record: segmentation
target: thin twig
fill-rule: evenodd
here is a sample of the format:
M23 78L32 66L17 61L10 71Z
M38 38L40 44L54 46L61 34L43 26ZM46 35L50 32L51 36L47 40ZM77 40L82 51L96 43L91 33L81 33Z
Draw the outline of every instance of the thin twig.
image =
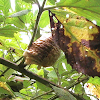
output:
M54 95L54 96L48 99L49 100L54 100L60 96Z
M32 100L34 100L41 97L42 96L46 95L54 91L52 90L49 91L44 93L38 96L31 99Z
M42 6L43 9L46 2L46 0L44 0Z
M59 87L61 84L61 80L58 70L58 68L55 68L53 65L53 67L58 79L58 83Z
M87 76L82 79L75 82L70 85L71 86L66 87L66 89L69 89L74 86L80 83L80 82L84 82L83 81L88 79L90 77L88 76Z
M40 8L40 5L38 0L35 0L39 8Z
M43 12L39 11L37 17L34 29L33 35L28 47L29 48L32 44L32 43L34 40L35 36L37 32L38 25L40 17L42 13Z

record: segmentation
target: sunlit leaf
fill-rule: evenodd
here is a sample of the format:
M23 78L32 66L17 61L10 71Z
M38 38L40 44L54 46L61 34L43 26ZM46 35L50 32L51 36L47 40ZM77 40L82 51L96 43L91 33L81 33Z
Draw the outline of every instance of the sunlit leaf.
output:
M13 14L7 17L16 17L24 15L30 12L32 10L26 9L28 10L23 10Z
M97 26L98 24L100 27L100 19L99 21L100 15L100 0L59 0L61 1L56 4L59 6L64 7L64 9L72 11L75 13L79 14L80 16L84 16L85 17L91 21L95 20L97 22Z
M91 93L97 97L98 98L100 98L100 85L93 85L92 83L88 83L87 86L88 90L89 88L90 93Z
M2 13L0 13L0 22L3 22L5 19Z
M47 0L47 6L49 4L50 5L54 5L56 1L57 0Z
M100 34L100 30L99 26L94 25L94 24L83 17L78 16L70 12L68 13L67 11L59 10L52 11L54 10L51 11L55 14L55 16L58 20L57 26L55 26L53 19L54 15L53 14L50 16L51 22L51 26L52 32L54 36L54 39L60 47L64 52L66 56L68 63L75 69L79 71L77 72L83 72L81 73L87 74L93 76L100 76L100 63L99 65L100 59L100 38L99 40Z
M2 28L0 28L0 35L2 36L9 37L13 37L15 35L13 34L19 31L23 31L22 30L13 26L9 25L6 26Z
M47 27L45 26L49 24L49 20L48 11L47 11L43 12L43 13L40 19L39 26L42 28Z
M24 2L21 0L15 0L15 6L16 4L15 9L17 11L18 17L14 17L13 19L13 23L16 23L13 25L17 25L16 26L21 28L25 28L25 23L30 23L31 19L33 19L33 14L34 13L30 12L32 8L32 6L29 2L29 4L25 2ZM24 6L25 7L22 6L23 4ZM30 9L30 10L29 11L29 9ZM21 12L22 12L22 13L21 14ZM28 13L29 12L31 13ZM20 16L19 17L19 15L20 15ZM24 16L23 17L23 15L24 15Z
M34 0L22 0L28 3L32 3L36 1Z
M87 82L88 83L92 83L94 85L100 85L100 78L96 76L94 78L92 77L91 76Z
M14 92L17 97L20 97L24 99L24 95L22 95L22 94L18 92ZM19 100L20 100L20 99L19 98Z
M13 95L12 91L9 89L8 85L6 84L6 82L0 82L0 90L1 91L0 94L5 93L5 94L7 93L7 94L10 94ZM2 90L2 91L1 90Z
M48 77L52 78L57 79L57 76L54 70L52 71L49 73L48 72Z
M13 69L9 69L4 75L7 80L10 76L11 76L14 71Z
M11 0L2 0L3 2L2 1L3 7L2 11L3 9L3 14L6 16L8 16L8 13L11 6L10 1ZM1 0L0 2L1 4Z
M84 89L81 84L78 84L76 85L74 90L76 94L80 94L84 93Z

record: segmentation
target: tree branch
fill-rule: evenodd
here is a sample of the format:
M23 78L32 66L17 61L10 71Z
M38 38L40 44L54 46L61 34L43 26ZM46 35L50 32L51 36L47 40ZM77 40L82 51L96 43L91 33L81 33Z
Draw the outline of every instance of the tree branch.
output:
M51 87L50 83L51 84L53 85L61 88L60 86L55 84L51 82L46 79L39 76L38 75L31 72L18 65L17 64L4 59L5 58L1 58L0 56L0 64L2 64L17 71L22 73L27 76L31 79L34 79L39 82L49 87Z
M2 64L8 67L20 72L21 73L22 73L27 76L31 79L34 79L39 82L51 88L52 88L51 85L53 85L60 88L64 89L64 88L47 80L47 79L41 77L36 74L33 73L27 70L20 66L15 63L9 61L5 59L0 57L0 64ZM65 90L66 90L75 85L76 84L77 84L86 79L88 79L86 77L81 80L77 82L72 84L71 86L66 88ZM76 95L70 92L72 95L76 96ZM85 100L83 99L81 98L81 100ZM57 97L58 97L58 96L57 95ZM80 98L80 97L79 96L79 98ZM51 100L51 99L50 98L50 100Z

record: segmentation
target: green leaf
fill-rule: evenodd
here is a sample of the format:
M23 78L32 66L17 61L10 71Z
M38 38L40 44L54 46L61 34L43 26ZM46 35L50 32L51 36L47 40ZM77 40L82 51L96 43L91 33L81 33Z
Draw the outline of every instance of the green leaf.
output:
M58 67L59 74L61 74L65 71L62 65L62 63L60 63L59 62Z
M57 79L57 76L54 70L52 71L49 73L48 72L48 77L55 79Z
M24 80L23 83L23 87L26 88L30 86L30 81L28 80Z
M37 73L38 75L44 77L44 73L43 69L40 69Z
M2 94L6 94L10 95L10 92L1 87L0 88L0 96Z
M56 94L57 95L58 95L61 100L77 100L74 96L67 91L65 91L65 90L52 85L51 85L54 90Z
M28 16L28 13L30 10L28 10L28 9L31 9L32 8L32 5L28 4L20 0L15 0L15 4L16 4L15 8L18 13L17 14L22 16L19 16L16 18L14 17L14 20L15 22L13 22L15 26L16 25L17 27L20 27L20 28L25 28L25 23L27 23L27 21L29 21L31 19L29 18L30 17L30 13L29 16ZM25 7L21 6L24 5ZM22 15L21 15L21 12L22 12ZM22 15L24 15L23 17ZM20 12L20 11L22 11ZM25 15L25 14L27 14ZM27 10L26 9L27 9ZM31 14L32 15L32 14ZM27 16L28 16L28 17Z
M72 11L75 13L77 13L77 14L86 18L90 20L91 21L92 21L94 20L98 23L96 24L100 26L100 19L99 21L100 15L100 0L59 0L61 1L57 3L57 6L66 7L65 9L64 7L64 9Z
M14 71L13 69L9 69L4 75L7 80L10 76L11 76Z
M24 97L21 93L17 92L14 92L17 97L19 97L24 98Z
M44 11L42 14L41 18L40 19L39 26L42 28L46 27L49 23L50 22L49 18L48 11Z
M13 37L15 35L13 34L19 31L23 31L22 30L16 27L9 25L6 26L2 28L0 28L0 35L2 36L9 37Z
M6 16L8 16L9 9L11 8L10 1L11 0L2 0L3 7L2 11L3 9L3 14ZM0 3L1 3L1 2L0 1Z
M22 6L22 0L15 0L15 6L16 4L15 8L16 12L23 10L21 4Z
M88 81L87 82L87 83L91 83L95 85L100 85L100 77L95 76L94 78L92 77L90 77Z
M23 10L15 13L7 17L16 17L24 15L30 12L32 10L26 9L28 10Z
M22 0L28 3L32 3L36 1L34 0Z
M76 85L74 90L76 94L80 94L84 93L84 89L81 84L78 84Z
M23 21L20 17L22 16L19 17L11 18L10 24L12 24L12 23L19 28L25 28L26 27L24 21L23 23L24 18ZM24 17L23 15L22 18Z
M5 19L2 13L0 13L0 22L3 22Z
M86 96L88 95L83 95L83 98L86 100L91 100L90 97Z
M68 87L72 82L64 80L61 82L63 82L62 85L62 87Z
M47 85L45 85L41 83L36 81L37 87L43 91L48 91L52 88L45 86Z
M13 95L13 92L7 83L6 85L6 82L1 82L0 80L0 94L9 94Z
M23 88L23 89L20 90L21 95L22 94L30 95L31 93L32 92L28 89ZM24 96L25 99L25 95Z
M47 5L55 5L56 0L47 0Z

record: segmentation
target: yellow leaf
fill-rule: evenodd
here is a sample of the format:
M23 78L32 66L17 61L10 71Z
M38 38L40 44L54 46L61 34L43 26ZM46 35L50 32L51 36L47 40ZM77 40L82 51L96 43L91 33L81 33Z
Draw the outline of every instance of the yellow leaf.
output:
M91 83L88 83L88 87L87 87L91 93L97 97L98 98L100 98L100 85L96 85L96 86Z
M60 9L58 10L51 10L52 12L51 16L50 14L51 27L52 33L54 37L54 39L59 46L64 52L66 56L67 62L75 69L79 72L90 75L91 76L100 76L100 27L94 24L85 18L81 16L75 15L76 14L68 11L60 10ZM56 23L54 23L54 21L53 17L54 17L59 21Z
M7 82L1 82L0 80L0 87L1 87L6 90L10 92L11 94L12 96L13 94L9 88L8 87L6 83Z

